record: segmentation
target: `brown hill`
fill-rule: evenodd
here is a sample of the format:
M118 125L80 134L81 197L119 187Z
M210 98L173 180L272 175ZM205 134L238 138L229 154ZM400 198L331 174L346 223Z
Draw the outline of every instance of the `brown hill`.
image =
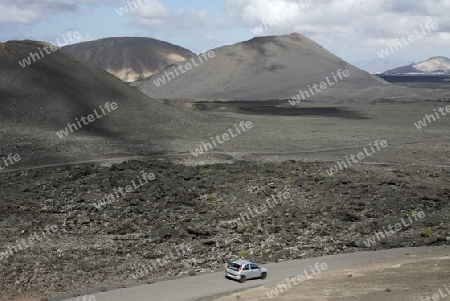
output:
M139 79L145 79L169 65L182 62L196 54L184 48L166 42L151 38L131 37L113 37L70 45L62 47L63 49L70 52L83 59L93 63L126 82L133 82Z
M146 80L133 84L145 93L153 97L161 98L256 100L283 99L288 99L302 92L309 91L307 98L361 98L368 99L403 97L411 98L417 96L416 92L408 89L394 86L377 77L359 69L334 55L312 40L300 34L295 33L290 35L278 36L257 37L234 45L222 47L212 50L211 57L207 60L203 57L188 60L193 66L191 70L183 72L170 66ZM327 83L325 89L308 90L323 82ZM348 70L349 77L337 76L339 71ZM184 62L179 64L176 68L188 64ZM425 97L437 96L431 93ZM176 70L179 75L173 76Z

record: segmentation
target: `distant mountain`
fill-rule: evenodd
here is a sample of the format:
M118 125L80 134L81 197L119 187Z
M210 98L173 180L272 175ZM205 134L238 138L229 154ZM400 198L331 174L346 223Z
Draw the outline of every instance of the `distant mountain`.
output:
M450 59L442 56L433 57L425 61L420 62L416 64L411 64L406 66L400 67L384 72L384 74L389 75L415 74L450 74Z
M72 45L64 46L63 49L70 52L83 59L93 63L126 82L133 82L140 79L144 79L161 70L169 65L182 62L189 58L194 56L195 54L184 48L166 42L151 38L133 37L117 37L113 38L106 38L98 40L79 43Z
M381 74L386 71L389 70L403 66L408 65L414 63L411 61L398 60L394 60L384 59L386 60L374 59L376 60L366 61L359 61L354 63L357 67L368 72L375 74Z
M182 63L176 66L170 66L146 80L132 84L148 95L157 98L255 100L288 99L293 98L301 92L304 98L337 99L357 99L361 100L387 98L413 98L420 92L392 85L379 78L348 63L331 53L315 42L303 35L296 33L290 35L276 36L256 37L248 41L215 49L208 52L208 60L204 57L193 58L186 63ZM336 74L348 70L350 76L339 78ZM321 83L323 88L317 88Z

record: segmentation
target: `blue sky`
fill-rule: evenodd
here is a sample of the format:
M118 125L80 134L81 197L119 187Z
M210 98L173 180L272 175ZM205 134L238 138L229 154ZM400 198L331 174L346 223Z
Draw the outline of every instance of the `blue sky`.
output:
M421 61L432 56L449 56L450 34L450 19L448 15L450 8L450 0L423 0L419 1L405 0L201 0L134 0L138 6L120 16L116 11L123 7L130 7L131 0L18 0L12 1L0 0L0 41L29 39L46 41L52 43L71 32L77 31L83 36L79 41L115 36L142 36L156 38L182 46L198 53L209 49L250 39L256 35L250 30L264 22L269 25L258 35L278 35L298 32L306 35L340 57L350 62L378 60L377 52L399 39L406 37L427 24L432 19L439 27L410 45L390 54L385 60Z

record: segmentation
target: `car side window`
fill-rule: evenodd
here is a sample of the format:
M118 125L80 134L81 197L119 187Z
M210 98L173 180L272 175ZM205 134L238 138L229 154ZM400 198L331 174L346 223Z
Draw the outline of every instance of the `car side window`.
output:
M244 270L249 270L250 269L248 263L246 266L245 264Z
M251 264L250 267L252 270L257 269L259 269L259 267L255 264Z

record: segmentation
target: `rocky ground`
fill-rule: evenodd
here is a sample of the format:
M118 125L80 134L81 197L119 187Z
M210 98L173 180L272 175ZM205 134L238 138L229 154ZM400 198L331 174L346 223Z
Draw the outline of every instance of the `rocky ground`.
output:
M141 281L153 281L162 277L195 274L223 267L225 262L240 257L262 262L301 258L361 250L371 250L397 247L448 244L450 240L450 169L406 166L358 166L331 177L326 174L327 164L287 161L283 163L241 162L200 166L188 166L155 160L151 161L130 161L110 166L102 165L89 165L31 170L27 173L12 173L0 174L0 189L2 196L0 215L0 253L5 251L18 240L28 238L48 225L56 225L59 229L47 238L2 260L0 267L0 291L2 300L16 300L23 297L42 298L96 288L107 289L113 284L124 286ZM125 187L142 176L141 171L155 174L155 179L128 193L119 200L98 208L94 204L121 187ZM423 211L425 216L369 247L364 242L368 237L413 216L416 211ZM261 208L272 195L276 197L281 193L288 197ZM239 217L239 213L248 213L250 217L240 224L228 222ZM161 266L149 271L149 267L162 262Z

